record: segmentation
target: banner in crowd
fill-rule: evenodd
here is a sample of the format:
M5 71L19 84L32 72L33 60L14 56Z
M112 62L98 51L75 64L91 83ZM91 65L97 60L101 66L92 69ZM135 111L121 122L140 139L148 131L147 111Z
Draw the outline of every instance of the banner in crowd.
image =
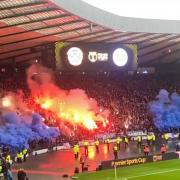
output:
M101 139L104 140L108 138L111 139L116 138L116 134L114 133L104 133L102 134L97 134L96 137L97 139Z
M147 132L145 131L140 130L138 131L128 131L128 133L127 133L129 137L143 136L146 136L147 134Z

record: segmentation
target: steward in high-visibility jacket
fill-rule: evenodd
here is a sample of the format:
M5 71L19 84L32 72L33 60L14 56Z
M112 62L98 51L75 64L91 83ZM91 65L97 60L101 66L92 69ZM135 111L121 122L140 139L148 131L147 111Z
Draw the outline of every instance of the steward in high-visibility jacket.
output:
M129 142L129 140L127 136L125 137L124 138L125 148L128 146Z
M88 141L84 141L85 154L87 157L88 155L88 148L89 144Z
M24 161L26 161L26 157L27 157L28 150L26 148L22 150L23 158Z
M122 141L122 140L119 136L116 140L116 143L119 150L120 150L120 145Z
M3 167L1 163L0 165L0 179L4 177L3 172Z
M96 148L96 152L99 153L99 145L100 143L98 139L94 142Z
M167 142L169 139L169 134L167 133L165 133L164 136L165 141Z
M156 137L154 133L152 135L152 141L153 145L155 145Z
M9 167L10 169L10 165L12 164L11 156L9 155L7 155L5 159L7 164Z
M78 159L79 155L79 145L77 144L75 144L73 148L73 152L74 152L75 159Z
M148 146L150 146L152 138L152 136L148 134L147 135L147 142Z
M84 147L88 147L89 144L88 141L84 141Z
M110 141L108 137L105 141L105 142L107 146L108 151L109 149L109 147Z
M23 153L21 151L17 153L17 161L18 163L22 163L23 159Z
M119 159L118 158L118 148L116 144L113 148L114 156L115 160Z
M141 136L137 136L136 141L137 141L137 145L139 148L142 144L142 137Z

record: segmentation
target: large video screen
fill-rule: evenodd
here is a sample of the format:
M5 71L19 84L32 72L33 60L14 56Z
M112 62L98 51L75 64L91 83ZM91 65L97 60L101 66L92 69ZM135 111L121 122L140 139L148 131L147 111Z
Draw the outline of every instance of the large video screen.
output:
M122 70L127 71L135 69L137 65L137 49L136 45L124 45L117 43L72 43L74 44L70 44L62 46L58 53L59 53L60 57L60 64L58 67L59 70L66 71L107 71ZM57 54L57 49L56 52Z

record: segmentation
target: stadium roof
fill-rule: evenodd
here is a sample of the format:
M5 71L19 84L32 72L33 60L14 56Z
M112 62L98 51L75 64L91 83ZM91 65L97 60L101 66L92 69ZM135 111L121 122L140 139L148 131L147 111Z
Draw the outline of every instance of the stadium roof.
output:
M180 34L164 33L126 31L111 26L95 21L90 17L84 16L76 11L79 7L83 8L83 6L91 10L93 7L81 1L75 0L53 0L55 1L47 0L2 0L0 3L0 63L7 63L7 61L14 61L18 62L27 61L41 57L41 51L45 44L58 41L85 42L109 42L132 43L137 43L139 50L138 54L139 58L139 63L143 64L157 62L174 62L180 59ZM101 10L95 8L95 10L100 12ZM109 17L109 13L106 13L107 17ZM73 5L75 9L71 9ZM84 9L83 12L87 10L88 9Z

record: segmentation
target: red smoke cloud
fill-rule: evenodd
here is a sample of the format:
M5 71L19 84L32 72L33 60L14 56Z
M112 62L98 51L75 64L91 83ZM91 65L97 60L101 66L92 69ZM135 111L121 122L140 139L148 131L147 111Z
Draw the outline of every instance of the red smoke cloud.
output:
M88 97L84 90L80 89L73 89L68 91L63 90L56 86L54 82L52 73L49 69L38 64L33 64L27 71L27 81L35 104L39 106L46 111L50 111L62 122L61 125L63 125L63 122L67 122L77 126L82 126L90 130L98 128L97 122L101 122L105 127L108 122L109 111L99 107L97 103L94 99Z

